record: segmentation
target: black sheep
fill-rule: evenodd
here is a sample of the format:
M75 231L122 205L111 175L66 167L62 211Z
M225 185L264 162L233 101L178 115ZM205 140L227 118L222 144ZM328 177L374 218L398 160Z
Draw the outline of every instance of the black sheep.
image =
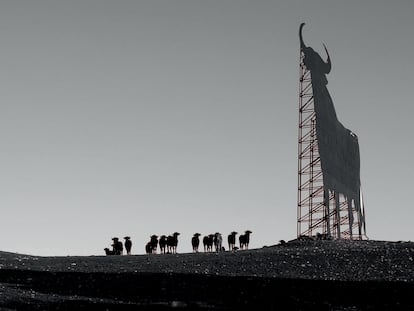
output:
M212 250L214 238L214 236L215 235L211 234L207 236L204 236L203 240L204 252L211 252Z
M209 237L210 236L204 236L203 238L203 242L204 252L207 252L208 251Z
M250 238L250 234L253 233L249 230L247 230L246 229L245 234L239 236L240 249L248 249L249 242Z
M151 253L152 255L152 247L151 242L148 242L145 247L146 254L150 255Z
M113 240L113 242L112 247L113 245L113 251L115 255L122 255L123 253L123 245L121 241L119 241L119 238L115 237L111 239Z
M216 251L217 252L223 251L222 250L222 235L218 232L216 232L213 239L214 239L214 243Z
M232 251L234 249L236 242L236 236L238 233L234 231L229 235L228 234L228 239L229 251Z
M160 252L160 253L164 254L166 253L167 237L164 235L162 235L159 240Z
M171 236L171 235L167 237L167 245L168 253L176 253L177 251L178 239L178 235L180 235L180 233L176 232Z
M129 255L131 254L132 242L133 241L131 241L129 236L125 236L127 237L124 237L125 240L124 245L128 256Z
M192 245L193 249L193 252L198 252L198 248L200 243L199 236L202 234L198 233L195 233L191 240Z
M114 251L109 250L109 248L104 248L104 250L107 256L111 255L115 255Z
M149 242L151 246L152 252L152 253L156 253L158 244L158 236L156 235L152 235L150 238L150 242Z

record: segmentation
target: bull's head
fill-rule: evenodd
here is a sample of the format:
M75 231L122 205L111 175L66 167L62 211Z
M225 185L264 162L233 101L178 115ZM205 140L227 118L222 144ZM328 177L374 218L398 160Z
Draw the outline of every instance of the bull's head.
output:
M299 34L300 42L301 49L303 52L305 56L304 62L307 68L312 71L315 72L319 72L323 74L329 74L329 73L331 69L331 62L329 54L327 49L325 45L324 46L327 56L327 60L325 63L322 59L318 53L314 51L311 47L307 47L303 41L302 30L305 23L300 24Z

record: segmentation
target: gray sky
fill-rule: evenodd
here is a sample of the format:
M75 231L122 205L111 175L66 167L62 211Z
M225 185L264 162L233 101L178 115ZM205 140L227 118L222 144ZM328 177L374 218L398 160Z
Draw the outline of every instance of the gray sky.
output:
M219 0L109 1L100 0L42 1L0 1L0 205L1 211L0 250L41 255L81 255L102 254L112 237L130 235L134 243L133 253L144 253L144 246L151 234L181 233L178 252L189 252L191 234L252 230L251 247L270 245L296 237L297 152L299 25L305 21L304 40L320 53L324 42L330 51L333 67L328 79L339 120L359 136L361 155L361 175L366 211L367 234L371 239L412 240L414 212L408 197L412 190L413 125L411 121L414 110L412 104L414 35L414 1L318 1L314 0L265 1Z

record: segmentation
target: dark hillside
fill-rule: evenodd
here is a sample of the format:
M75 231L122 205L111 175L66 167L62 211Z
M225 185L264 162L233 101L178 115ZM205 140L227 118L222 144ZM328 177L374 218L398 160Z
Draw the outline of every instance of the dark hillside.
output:
M6 310L107 310L166 309L177 307L188 309L215 309L219 310L249 308L275 310L284 305L293 310L375 310L381 308L396 310L414 309L414 302L411 296L414 291L414 243L408 242L399 243L375 241L296 241L285 245L232 253L208 254L190 254L139 256L81 257L38 257L8 253L0 253L0 306Z

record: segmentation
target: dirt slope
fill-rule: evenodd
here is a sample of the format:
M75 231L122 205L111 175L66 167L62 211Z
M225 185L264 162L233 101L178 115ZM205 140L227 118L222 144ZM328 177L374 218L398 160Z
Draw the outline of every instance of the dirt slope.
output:
M414 308L414 302L410 301L410 293L414 292L414 242L358 241L293 241L283 245L232 253L211 253L126 256L56 257L39 257L9 253L0 253L0 308L14 310L106 310L167 309L179 307L186 309L240 309L260 306L272 310L286 304L293 310L367 310L386 306L394 310Z

